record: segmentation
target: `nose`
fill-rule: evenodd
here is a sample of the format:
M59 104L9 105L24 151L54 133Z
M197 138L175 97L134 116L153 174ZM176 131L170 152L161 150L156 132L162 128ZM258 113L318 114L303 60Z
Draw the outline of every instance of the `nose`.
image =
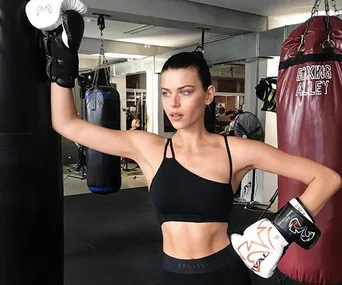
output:
M180 105L180 99L178 95L174 95L170 97L170 101L169 103L170 107L174 107L173 108L181 106Z

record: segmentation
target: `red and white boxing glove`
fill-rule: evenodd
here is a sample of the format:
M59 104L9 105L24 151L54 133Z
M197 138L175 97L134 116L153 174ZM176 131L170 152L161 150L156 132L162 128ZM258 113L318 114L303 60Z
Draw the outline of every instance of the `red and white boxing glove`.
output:
M258 275L264 278L270 278L274 273L280 260L285 253L290 244L294 242L306 249L312 248L319 238L321 234L320 230L315 226L313 218L298 198L294 198L270 218L260 220L245 229L242 235L238 234L232 234L230 238L234 249L248 268Z

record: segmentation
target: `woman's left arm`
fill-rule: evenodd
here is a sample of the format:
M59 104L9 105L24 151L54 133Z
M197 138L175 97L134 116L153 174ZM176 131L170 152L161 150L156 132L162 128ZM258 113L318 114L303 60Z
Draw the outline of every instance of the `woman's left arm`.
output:
M340 175L335 171L323 165L303 157L292 155L284 152L267 144L253 140L239 139L239 147L245 159L246 159L247 167L258 169L292 179L299 181L307 185L305 192L299 197L302 202L310 212L315 217L324 207L329 200L338 190L342 188L342 180Z

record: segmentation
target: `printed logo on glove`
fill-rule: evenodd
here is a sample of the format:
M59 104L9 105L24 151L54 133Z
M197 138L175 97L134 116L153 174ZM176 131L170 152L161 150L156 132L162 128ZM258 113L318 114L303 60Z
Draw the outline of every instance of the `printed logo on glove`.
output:
M50 14L52 13L52 9L51 5L45 5L47 6L42 7L44 6L38 6L36 11L36 15L39 16L41 12L46 12Z
M277 259L281 255L283 250L288 244L285 240L268 219L263 219L258 221L245 230L243 235L239 235L233 234L231 237L232 244L235 250L250 270L263 277L266 278L270 277L274 270L272 263L273 258ZM269 272L270 264L272 269Z
M62 24L62 20L61 15L68 10L72 10L76 11L83 16L87 12L87 8L81 1L75 0L31 0L26 4L25 11L28 19L31 24L38 29L45 31L51 31L57 28Z
M306 226L302 226L298 218L294 218L294 219L290 221L289 228L290 231L294 234L298 234L300 235L300 239L304 242L307 243L313 240L316 234L315 232L308 230L308 227Z

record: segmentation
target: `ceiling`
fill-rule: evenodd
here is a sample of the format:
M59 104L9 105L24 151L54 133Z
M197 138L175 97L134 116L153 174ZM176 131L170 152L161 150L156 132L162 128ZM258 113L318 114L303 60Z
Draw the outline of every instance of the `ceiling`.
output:
M181 48L198 44L201 40L201 31L193 31L170 28L150 26L138 24L121 22L108 20L105 20L105 28L103 32L104 39L124 42L165 47L176 48ZM97 19L93 18L85 18L85 30L84 37L99 38L100 36L100 31L97 25ZM205 39L210 39L215 38L220 35L213 33L205 33Z
M246 12L261 15L274 17L294 14L305 13L310 13L314 3L314 0L249 0L186 0L188 1L211 5ZM336 0L337 7L342 7L342 0ZM324 1L322 1L321 7L322 11L324 6Z
M143 25L137 22L135 23L109 20L105 19L104 39L109 41L134 44L138 47L132 50L136 50L134 55L130 49L126 58L123 51L110 50L110 53L120 53L120 56L111 60L115 61L124 61L132 58L147 55L142 52L142 48L157 47L162 47L174 49L180 49L185 47L199 45L201 40L201 30L196 30L171 28L166 25L162 27L157 25L155 26ZM174 0L171 3L193 2L213 6L269 17L269 27L272 28L271 19L277 19L275 25L280 26L299 23L306 20L311 11L314 0ZM85 17L85 30L84 37L90 38L99 39L100 35L99 27L97 25L97 17ZM204 41L208 42L222 39L228 35L206 32ZM336 0L337 8L342 7L342 0ZM88 55L87 60L91 59L94 61L96 57ZM324 2L323 0L320 9L324 11ZM302 18L295 17L302 13ZM113 5L112 9L115 10L116 8ZM84 60L86 66L89 64ZM105 1L107 0L95 0L97 1ZM92 6L96 8L96 3ZM129 1L127 0L117 0L120 1ZM188 21L185 17L184 22ZM139 0L130 0L134 2ZM248 13L245 17L249 17ZM205 18L202 22L205 23ZM209 9L211 7L204 7ZM161 15L155 15L156 17Z

